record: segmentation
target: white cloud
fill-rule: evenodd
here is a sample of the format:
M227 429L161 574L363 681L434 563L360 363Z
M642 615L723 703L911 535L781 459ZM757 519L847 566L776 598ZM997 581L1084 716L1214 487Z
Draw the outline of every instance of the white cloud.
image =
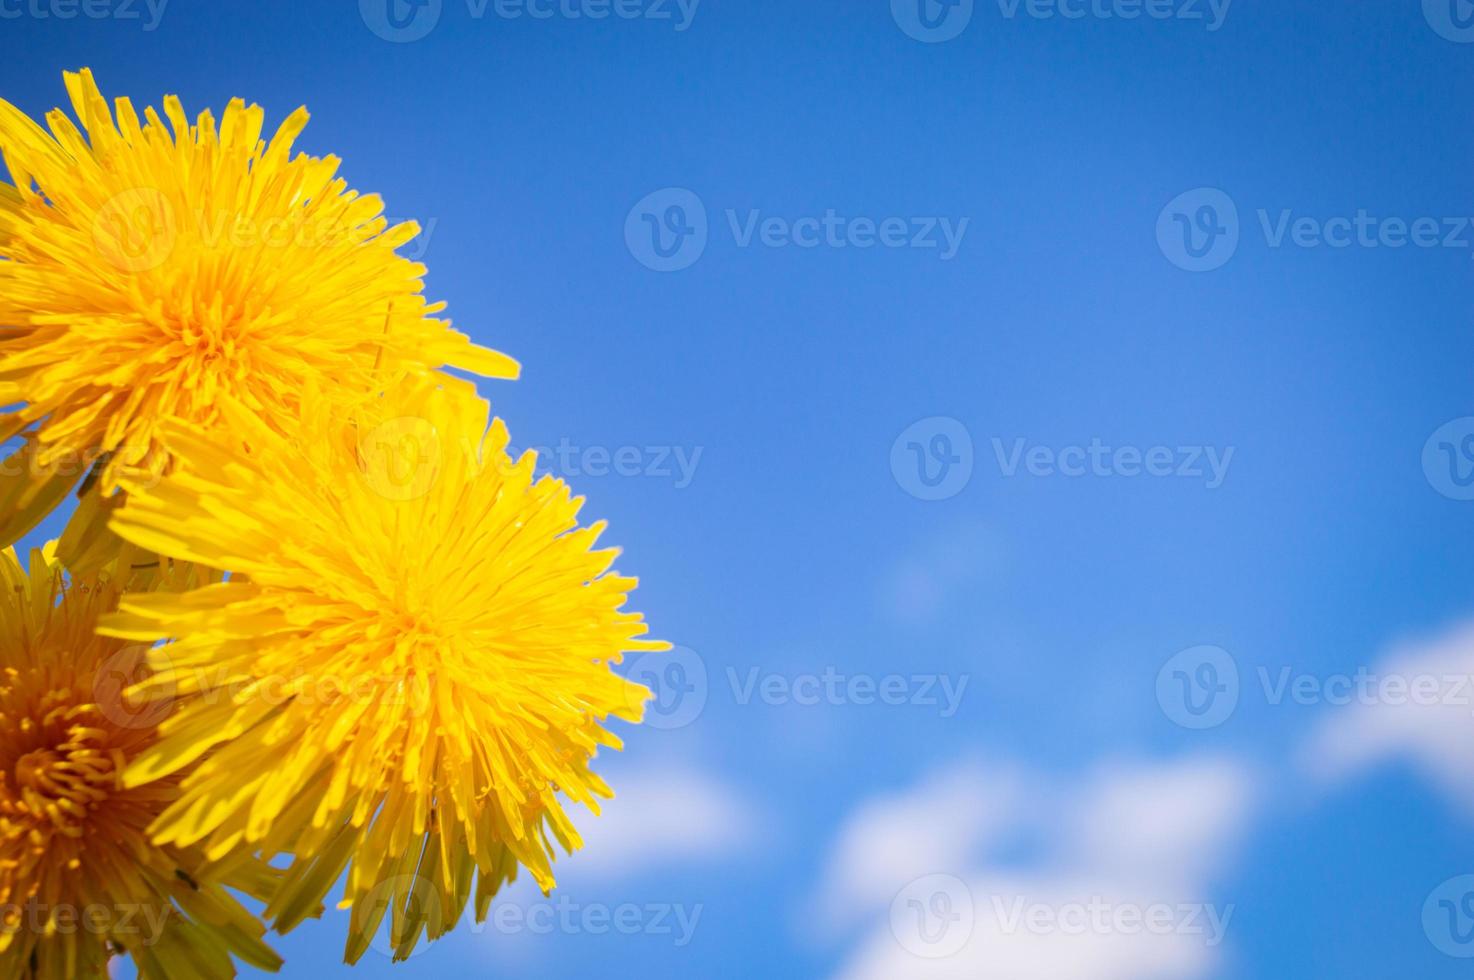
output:
M1207 900L1212 877L1229 860L1255 811L1256 782L1242 765L1226 759L1198 757L1171 763L1100 765L1082 780L1066 782L1015 768L992 769L967 761L944 775L929 776L909 792L871 801L857 809L838 834L820 891L819 919L866 920L872 924L839 971L843 980L959 977L976 980L1194 980L1213 970L1234 909ZM1010 850L1030 856L1007 861Z
M525 870L494 899L488 919L476 924L469 914L456 929L459 942L472 943L509 975L547 974L545 960L572 935L611 936L611 915L632 909L642 910L673 942L688 943L703 914L703 902L687 900L666 882L632 880L645 873L736 864L750 860L759 839L771 830L762 815L738 789L681 761L671 760L606 776L617 796L602 805L600 816L575 811L574 822L584 840L584 848L554 864L557 886L545 896Z
M912 790L873 799L862 806L847 822L831 852L817 905L826 913L826 926L851 923L873 907L886 905L899 888L916 877L940 870L965 866L1017 826L1030 803L1025 777L1017 768L968 761L934 774Z
M1167 765L1103 766L1091 777L1074 809L1069 831L1073 839L1073 864L1139 880L1144 878L1163 884L1200 882L1210 878L1230 856L1254 806L1254 787L1248 772L1239 764L1224 758L1199 758L1190 762Z
M1372 670L1350 677L1350 684L1333 685L1323 678L1324 697L1350 702L1332 709L1303 745L1299 760L1303 770L1325 782L1336 783L1394 759L1410 762L1454 798L1474 809L1474 696L1474 623L1465 623L1425 642L1401 645Z
M1205 977L1216 963L1216 952L1205 936L1176 932L1156 934L1142 930L1067 933L1057 927L1034 931L1022 923L1030 908L1066 910L1102 900L1117 908L1148 908L1163 900L1151 894L1138 894L1120 890L1119 883L1082 879L1067 881L1050 877L987 875L971 878L967 884L977 903L972 930L965 946L952 957L933 959L922 958L903 946L888 924L869 934L841 971L842 980L1160 980Z
M585 815L576 822L585 843L584 849L561 862L558 870L594 877L619 877L662 867L684 867L693 863L741 860L762 829L757 809L735 788L683 764L623 773L611 781L617 797L603 804L601 816Z

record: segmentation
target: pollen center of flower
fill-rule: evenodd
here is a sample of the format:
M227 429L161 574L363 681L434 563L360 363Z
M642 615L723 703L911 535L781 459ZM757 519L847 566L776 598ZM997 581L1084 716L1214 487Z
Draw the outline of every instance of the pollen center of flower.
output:
M23 755L16 764L16 780L19 787L38 789L46 785L50 780L48 773L61 759L55 752L49 749L39 749Z
M21 809L33 817L51 823L55 830L69 836L81 836L83 822L90 811L106 800L117 779L115 759L77 736L86 734L74 730L73 737L61 746L33 750L21 756L14 766L14 779Z

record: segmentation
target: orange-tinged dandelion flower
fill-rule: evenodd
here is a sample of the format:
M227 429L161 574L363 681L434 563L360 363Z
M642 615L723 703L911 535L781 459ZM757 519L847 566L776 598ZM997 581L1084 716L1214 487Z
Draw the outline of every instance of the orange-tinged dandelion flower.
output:
M161 425L171 417L198 427L215 425L227 404L250 410L278 429L298 413L305 389L345 406L381 390L401 375L426 375L448 365L492 377L515 377L517 363L454 332L422 295L424 267L395 252L419 232L414 221L388 226L379 197L349 190L333 156L317 158L291 151L308 118L305 108L290 114L269 139L263 137L264 110L234 99L218 121L206 110L191 123L177 97L163 99L163 119L150 107L140 116L126 98L109 107L87 70L64 77L80 127L59 109L48 114L49 134L10 104L0 101L0 151L14 183L0 186L0 406L0 440L24 436L24 446L0 465L0 544L13 542L56 506L94 462L102 460L101 487L110 489L125 466L160 474L172 458Z
M358 959L392 906L391 939L396 957L407 956L422 933L434 938L455 924L477 883L476 915L484 918L493 892L525 865L544 890L552 888L555 844L570 852L581 844L561 799L597 808L611 790L589 767L597 747L620 745L602 726L610 715L637 722L649 692L611 670L624 652L668 649L646 638L643 617L622 608L636 581L609 571L617 551L593 547L603 525L578 526L579 499L560 480L534 474L535 456L508 457L508 433L499 419L488 427L486 403L458 386L408 385L358 413L352 424L310 412L296 438L276 440L250 414L241 412L215 433L170 430L186 464L154 486L132 485L111 526L124 538L145 549L230 572L229 580L185 593L128 596L103 631L136 641L175 640L151 653L157 682L184 699L157 746L131 764L126 784L144 787L210 753L184 781L183 794L153 825L155 840L225 855L243 843L268 855L290 851L296 858L267 913L284 932L308 915L347 867L344 905L353 908L346 958Z
M152 844L146 828L180 796L180 774L133 789L122 785L123 768L157 744L157 723L171 710L168 700L134 701L124 696L128 681L144 671L145 649L95 635L97 617L114 609L122 589L112 572L92 580L70 580L49 549L32 553L29 571L23 571L12 549L0 553L0 979L59 980L102 975L112 954L131 954L142 978L233 977L231 953L260 968L275 970L281 962L263 942L264 926L232 897L225 884L268 898L274 872L240 852L207 865L199 848Z

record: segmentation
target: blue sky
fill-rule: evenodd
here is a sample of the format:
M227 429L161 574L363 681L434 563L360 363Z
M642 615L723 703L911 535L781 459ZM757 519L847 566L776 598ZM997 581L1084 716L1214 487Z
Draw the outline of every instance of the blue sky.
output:
M654 631L684 648L669 664L636 665L659 683L662 711L601 766L621 793L547 901L522 885L507 900L532 917L457 933L401 966L370 952L357 975L1036 977L1089 979L1467 976L1474 816L1474 596L1474 489L1474 278L1473 7L1466 0L1310 2L932 0L443 2L330 4L0 0L0 95L36 116L64 100L60 71L90 65L105 91L147 103L177 92L191 111L245 96L278 120L304 102L314 114L300 146L343 157L348 180L427 229L414 245L458 328L524 362L523 380L482 386L520 445L540 447L610 525ZM339 976L343 916L283 938L287 976Z

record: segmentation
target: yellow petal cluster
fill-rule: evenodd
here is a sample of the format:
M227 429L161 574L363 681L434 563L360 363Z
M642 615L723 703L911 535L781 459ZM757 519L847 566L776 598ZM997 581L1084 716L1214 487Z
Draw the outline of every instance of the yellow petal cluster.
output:
M191 575L160 576L128 571L124 556L91 581L67 578L51 550L33 552L27 573L9 548L0 553L0 911L0 979L59 980L99 975L115 950L132 955L141 977L233 977L231 954L262 969L274 970L281 962L262 939L263 925L226 890L227 885L269 899L276 873L239 852L229 861L207 862L202 848L151 842L147 828L180 798L185 770L146 786L127 787L122 778L127 767L158 745L158 726L173 709L165 700L128 698L129 682L147 673L145 648L96 635L97 618L113 611L127 588L182 587Z
M299 109L266 136L264 110L238 101L191 119L173 96L139 114L125 98L109 105L86 70L65 77L76 121L58 109L41 126L0 101L0 152L12 180L0 192L0 439L21 444L0 466L0 546L17 540L81 486L67 529L23 570L8 551L0 570L0 978L102 977L110 955L130 954L144 977L230 977L236 961L275 970L262 922L284 933L321 912L337 884L350 917L345 959L356 962L386 925L396 960L455 926L469 907L483 919L497 890L525 867L546 892L556 856L582 846L567 805L593 810L613 792L591 768L598 749L620 747L608 719L639 722L649 692L613 670L626 652L664 650L625 603L637 582L612 570L617 550L597 546L604 524L580 524L581 497L510 450L508 430L453 367L486 377L515 378L518 364L454 331L422 293L425 268L396 251L418 232L413 222L390 226L377 196L356 194L337 174L338 160L293 151L308 115ZM167 913L146 942L117 928L71 929L61 907L143 904ZM42 918L13 929L8 909L30 904ZM259 916L237 904L241 896L262 901Z
M476 346L445 323L422 295L424 267L395 252L419 232L413 221L389 226L377 195L358 195L337 173L341 161L292 151L309 115L300 108L265 137L263 108L232 100L218 121L206 110L191 120L176 97L138 113L126 97L109 106L87 70L64 76L77 122L59 109L47 114L45 130L11 105L0 100L0 149L13 183L0 186L0 406L0 440L24 436L24 448L0 467L0 544L13 542L53 509L97 460L105 489L125 467L161 474L172 456L160 426L171 417L203 428L216 425L226 404L248 410L281 432L291 426L307 389L348 407L408 375L426 375L448 365L493 377L515 377L518 365L508 357Z
M361 954L385 904L365 908L361 900L398 876L434 884L441 922L426 924L433 934L455 923L477 878L485 900L522 864L545 890L553 886L554 844L570 851L580 843L559 796L595 809L610 790L588 765L598 746L619 744L600 724L610 715L637 722L648 691L610 671L624 651L665 649L645 639L642 617L621 609L636 581L609 571L617 551L594 547L604 525L578 526L580 502L560 479L534 475L534 455L510 458L506 426L488 420L485 402L455 388L409 384L346 419L309 412L296 439L274 439L251 415L227 412L228 425L212 433L171 431L185 464L155 486L134 485L112 526L124 539L172 558L231 573L231 579L188 592L129 595L103 632L138 642L175 639L149 658L158 675L144 691L167 691L181 701L157 745L133 762L124 780L142 786L207 757L184 781L182 794L154 824L154 839L223 856L238 847L299 854L270 910L283 930L294 925L348 868L345 903L355 908L347 958ZM415 925L398 930L405 955L421 930Z

